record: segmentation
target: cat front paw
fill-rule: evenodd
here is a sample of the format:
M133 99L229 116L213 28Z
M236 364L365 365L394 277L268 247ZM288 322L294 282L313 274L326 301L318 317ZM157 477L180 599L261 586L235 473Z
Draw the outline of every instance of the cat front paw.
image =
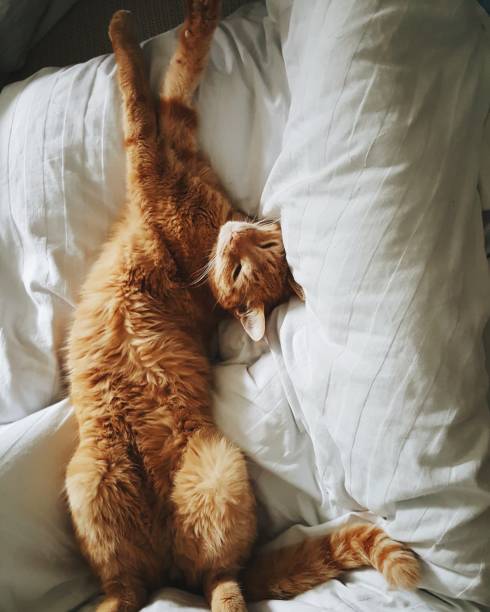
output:
M109 27L109 37L112 43L123 42L129 39L135 39L134 21L131 12L126 10L119 10L114 13L111 19Z
M221 0L186 0L186 19L184 25L184 35L187 39L194 34L203 34L212 33L220 19L221 9Z
M221 11L221 0L187 0L187 15L192 15L207 20L214 20L219 19Z

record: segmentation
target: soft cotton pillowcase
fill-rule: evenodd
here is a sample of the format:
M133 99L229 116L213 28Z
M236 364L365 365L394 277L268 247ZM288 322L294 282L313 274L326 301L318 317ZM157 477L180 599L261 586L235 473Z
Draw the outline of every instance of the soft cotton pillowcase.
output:
M490 604L490 526L489 417L482 331L489 315L490 293L477 188L484 123L490 106L488 22L475 1L364 1L313 0L293 3L288 33L282 44L292 101L281 150L263 193L264 213L273 215L280 211L286 251L295 274L307 293L306 310L298 317L296 305L279 309L269 335L295 413L313 440L318 481L323 494L322 506L330 516L354 509L372 511L393 537L408 542L426 561L423 586L432 591ZM279 9L283 2L270 2Z

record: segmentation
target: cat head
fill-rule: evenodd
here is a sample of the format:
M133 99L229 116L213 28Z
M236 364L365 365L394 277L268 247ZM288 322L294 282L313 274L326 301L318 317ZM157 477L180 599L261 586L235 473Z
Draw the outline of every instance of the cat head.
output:
M285 301L294 294L304 301L303 291L293 278L287 263L279 224L271 222L254 223L245 221L230 221L222 226L209 264L208 277L211 289L221 307L235 316L252 339L258 341L263 337L265 330L265 316L278 304Z

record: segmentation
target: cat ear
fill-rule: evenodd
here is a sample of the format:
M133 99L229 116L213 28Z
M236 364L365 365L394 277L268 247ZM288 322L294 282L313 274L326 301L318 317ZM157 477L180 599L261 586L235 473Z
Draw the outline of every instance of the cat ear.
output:
M303 288L295 281L291 273L289 273L288 278L288 283L293 293L303 302L305 302L305 296Z
M265 323L264 306L259 306L250 310L243 314L237 312L237 315L244 329L253 341L258 341L263 338L265 331Z

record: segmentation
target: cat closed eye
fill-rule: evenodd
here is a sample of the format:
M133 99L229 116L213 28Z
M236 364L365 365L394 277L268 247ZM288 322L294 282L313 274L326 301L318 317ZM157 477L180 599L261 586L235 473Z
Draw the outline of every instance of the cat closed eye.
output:
M259 248L266 249L272 248L276 246L277 246L277 242L273 241L268 242L264 243L263 243L259 245Z
M239 264L234 268L232 276L234 281L236 281L238 278L242 269L242 265L240 264Z

